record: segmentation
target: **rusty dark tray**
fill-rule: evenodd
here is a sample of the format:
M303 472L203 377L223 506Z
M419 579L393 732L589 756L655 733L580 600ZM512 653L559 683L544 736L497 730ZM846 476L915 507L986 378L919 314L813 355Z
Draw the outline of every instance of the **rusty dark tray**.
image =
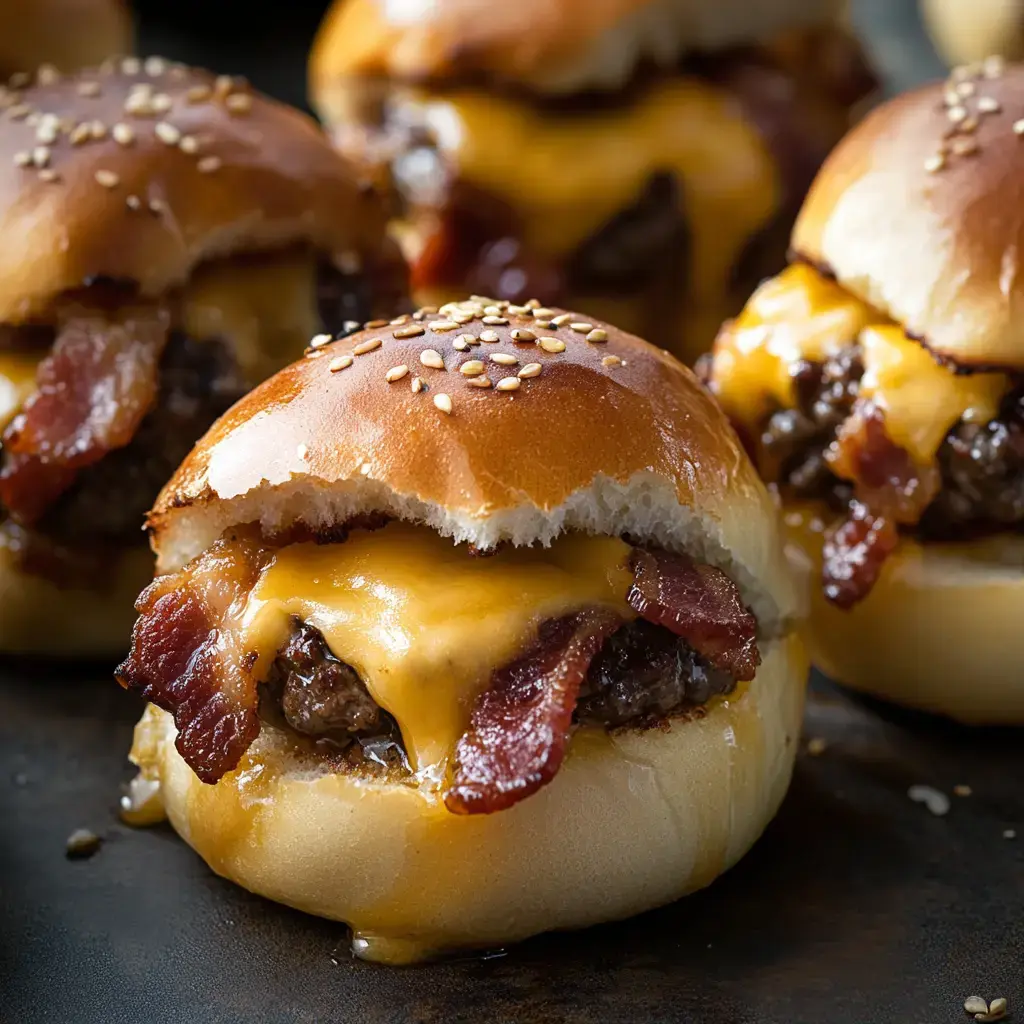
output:
M926 1024L967 1021L961 1006L966 995L1005 996L1024 1013L1024 749L1019 731L965 731L936 721L885 711L819 683L810 702L807 733L829 744L818 757L802 751L791 793L780 815L750 856L706 892L621 924L533 940L499 954L398 970L352 960L344 928L267 903L213 876L168 827L130 830L115 817L119 786L129 774L123 758L140 705L97 672L90 677L44 676L8 667L0 678L0 1020L17 1024L51 1021L115 1024L119 1022L438 1022L626 1022ZM950 794L957 784L973 788L941 818L907 798L909 786L924 783ZM90 861L67 861L64 839L82 825L104 835L106 843Z

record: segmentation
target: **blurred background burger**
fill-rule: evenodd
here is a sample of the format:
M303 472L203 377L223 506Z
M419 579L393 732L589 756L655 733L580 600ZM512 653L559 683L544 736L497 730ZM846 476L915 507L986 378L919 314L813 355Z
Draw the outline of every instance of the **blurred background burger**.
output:
M411 265L416 299L437 304L467 290L519 302L528 297L571 304L614 320L689 360L708 347L720 323L762 277L780 268L794 214L820 162L873 92L876 83L859 45L843 25L841 5L825 0L615 0L605 3L541 0L494 4L465 0L387 4L377 0L337 0L323 23L310 57L311 101L343 151L393 177L397 228Z

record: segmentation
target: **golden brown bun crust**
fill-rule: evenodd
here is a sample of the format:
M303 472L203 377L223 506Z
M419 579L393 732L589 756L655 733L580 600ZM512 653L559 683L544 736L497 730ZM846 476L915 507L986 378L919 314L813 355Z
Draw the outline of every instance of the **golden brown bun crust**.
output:
M442 533L488 547L505 539L518 543L548 542L566 527L652 537L664 546L690 546L692 520L706 521L715 546L748 570L759 591L774 594L772 616L788 617L792 593L782 554L774 505L722 412L691 372L666 353L610 325L573 313L568 324L543 328L525 311L495 318L492 314L446 330L445 314L431 314L418 323L364 330L291 365L247 395L211 428L162 491L148 520L163 568L172 569L207 546L227 526L267 517L277 503L285 530L310 507L325 526L372 508L427 522ZM458 367L472 360L484 361L491 388L474 388ZM461 336L486 336L491 331L500 340L455 350ZM376 338L383 343L335 372L331 368ZM593 343L569 324L587 324L607 339ZM183 540L206 515L214 519L200 539ZM429 368L420 360L426 350L440 355L446 369ZM548 353L537 343L546 338L565 345L564 352ZM530 364L540 365L539 375L519 380L515 374ZM409 373L390 384L384 378L390 369L405 366ZM507 377L518 380L518 390L502 391L496 386ZM434 405L449 396L450 415ZM515 359L512 367L495 362L493 356ZM414 394L413 378L419 378L427 388ZM291 493L302 508L274 494ZM512 341L513 333L524 331L530 340Z
M747 851L777 810L788 786L799 736L807 663L800 643L793 638L769 647L755 681L699 719L675 722L668 730L577 731L559 775L540 792L510 810L484 816L457 816L446 811L438 794L411 786L361 781L344 774L320 774L294 759L278 732L266 727L241 766L214 786L203 785L176 752L171 716L150 707L137 728L132 756L146 776L158 780L171 823L216 872L259 894L308 912L351 923L360 956L403 963L450 949L498 945L547 930L577 928L638 913L708 885Z
M1024 67L1009 67L997 77L974 76L961 108L980 123L976 130L960 137L977 150L965 155L946 155L943 167L930 171L926 166L954 125L944 101L944 91L956 83L930 85L900 97L870 114L835 150L818 175L794 228L793 247L797 254L832 271L846 288L924 339L935 352L959 363L1024 369L1024 139L1014 131L1014 121L1024 113ZM1000 111L988 114L978 104L983 97L996 102Z
M198 262L235 253L307 243L338 257L351 252L371 263L383 246L385 216L378 197L362 188L353 169L333 151L311 118L225 79L218 85L212 74L158 60L133 60L22 89L0 118L0 321L19 322L41 312L54 296L98 276L137 281L144 294L158 294L184 281ZM75 145L64 131L50 144L44 171L16 164L42 144L43 122L29 123L32 113L57 115L71 132L84 122L95 123L102 137ZM170 110L134 115L124 109L133 85L149 85L158 105L170 101ZM198 153L188 153L175 143L179 134L197 140ZM114 125L130 128L130 141L115 142Z
M8 0L0 4L0 77L6 78L15 73L34 71L40 64L50 64L66 72L97 64L108 57L130 53L132 49L132 23L126 4L119 0Z
M483 0L433 0L410 5L387 4L382 0L335 0L319 31L310 57L310 84L313 97L339 77L387 76L407 80L444 79L482 74L536 88L548 81L567 85L590 80L605 86L607 69L623 69L613 77L620 80L643 58L668 63L685 50L715 48L751 42L766 34L833 18L838 5L832 0L720 0L715 5L702 0L523 0L511 3L488 3ZM592 65L588 57L596 51L604 68Z
M25 572L7 547L0 545L0 653L20 655L41 655L48 658L97 657L117 657L127 649L135 616L134 601L140 589L152 578L154 558L144 546L137 546L118 555L113 561L103 588L59 587L46 578Z
M810 531L791 517L788 553L797 575L805 580L809 592L810 614L805 634L813 664L835 680L881 698L974 725L1024 725L1024 683L1020 626L1024 608L1024 542L1009 535L966 544L921 544L905 539L888 559L874 588L865 600L846 613L825 602L820 586L821 534Z

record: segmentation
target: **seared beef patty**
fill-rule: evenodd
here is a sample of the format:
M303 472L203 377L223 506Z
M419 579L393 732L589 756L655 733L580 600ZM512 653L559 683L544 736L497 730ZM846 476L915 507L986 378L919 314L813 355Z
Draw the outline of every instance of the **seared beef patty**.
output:
M960 539L972 533L1020 528L1024 523L1024 383L1007 393L997 418L989 424L958 423L949 431L937 452L942 485L918 526L918 532L927 539ZM832 474L824 457L842 422L849 416L859 390L863 367L859 347L853 344L823 363L800 362L795 370L797 408L777 411L769 417L761 434L762 452L769 472L796 498L826 501L838 510L845 510L852 496L850 484Z
M610 727L652 724L673 715L705 704L715 696L731 692L736 684L728 674L711 668L681 639L663 627L637 619L616 630L592 662L577 705L575 720ZM296 619L290 637L279 651L262 690L261 715L272 721L282 721L302 736L327 741L340 748L357 740L362 747L381 738L396 742L400 735L394 719L377 705L354 669L334 656L317 629Z

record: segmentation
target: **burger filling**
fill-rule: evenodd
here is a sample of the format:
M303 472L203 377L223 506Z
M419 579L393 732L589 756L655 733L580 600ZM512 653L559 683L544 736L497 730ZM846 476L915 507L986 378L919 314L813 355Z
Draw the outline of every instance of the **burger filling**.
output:
M663 728L683 716L692 716L754 676L760 661L756 621L726 573L688 557L611 538L564 535L549 548L503 549L485 560L422 527L391 523L377 530L332 531L329 538L268 542L254 526L232 531L178 573L158 578L140 598L131 654L117 670L121 682L175 715L179 751L203 781L213 783L238 765L265 722L288 731L305 752L387 771L441 787L446 806L455 813L487 813L509 807L551 781L560 766L574 728Z
M53 323L0 327L0 543L28 570L68 585L103 580L96 568L108 562L108 548L144 544L141 524L159 489L206 429L255 383L299 354L312 333L352 331L370 311L362 274L343 271L305 251L244 257L201 266L182 292L156 301L142 301L131 285L101 279L56 302Z
M788 227L820 162L848 127L851 107L875 85L855 42L838 30L822 28L761 47L690 57L674 71L641 68L631 84L616 92L551 96L457 80L431 89L393 84L385 96L368 86L359 155L390 163L407 226L414 289L429 297L467 289L519 302L532 295L554 305L593 296L616 304L616 321L656 341L677 328L683 313L700 321L702 347L726 314L735 310L756 283L783 263Z
M867 595L902 534L930 543L1024 527L1024 376L939 362L923 344L808 266L796 265L760 288L740 317L722 330L706 372L711 386L741 429L763 475L778 486L785 500L823 503L839 517L826 535L823 585L827 597L840 607L850 607Z

